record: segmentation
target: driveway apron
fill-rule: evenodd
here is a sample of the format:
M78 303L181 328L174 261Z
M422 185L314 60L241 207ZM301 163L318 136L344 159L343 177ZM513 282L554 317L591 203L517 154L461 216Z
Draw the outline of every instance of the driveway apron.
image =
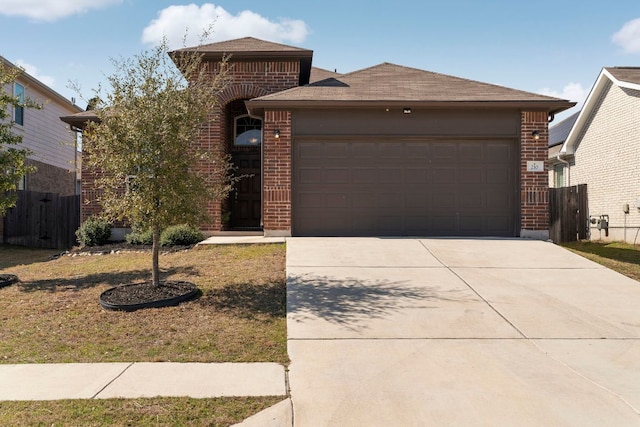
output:
M503 426L591 426L640 424L640 284L548 242L517 239L332 238L288 238L287 243L287 302L288 348L291 361L289 376L295 426L422 426L426 425Z

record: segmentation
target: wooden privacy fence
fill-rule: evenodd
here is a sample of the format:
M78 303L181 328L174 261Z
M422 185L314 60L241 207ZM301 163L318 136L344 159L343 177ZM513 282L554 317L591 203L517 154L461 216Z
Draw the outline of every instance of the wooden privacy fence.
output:
M16 206L8 210L4 219L4 243L20 245L32 247L66 249L70 248L76 244L75 232L80 224L80 196L60 196L54 193L46 193L30 191L18 191L18 200Z
M588 222L589 218L588 207L587 184L577 185L577 186L557 188L550 188L549 197L549 205L550 237L555 244L566 242L575 241L588 238L589 227Z

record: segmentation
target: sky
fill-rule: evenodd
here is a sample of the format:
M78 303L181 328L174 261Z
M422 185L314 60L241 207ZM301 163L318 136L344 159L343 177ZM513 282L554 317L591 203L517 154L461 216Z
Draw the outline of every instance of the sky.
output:
M164 36L173 48L181 48L186 34L187 46L197 46L202 29L213 24L213 32L207 43L249 36L313 50L313 66L345 73L387 62L558 97L580 103L584 101L603 66L640 66L640 0L532 0L406 0L397 2L373 0L325 0L316 2L295 0L219 0L215 2L185 2L166 0L0 0L0 26L3 30L0 54L67 98L74 97L78 105L84 108L96 89L113 73L112 59L127 58L156 46ZM71 89L70 81L80 87L79 93ZM577 111L580 105L556 119Z

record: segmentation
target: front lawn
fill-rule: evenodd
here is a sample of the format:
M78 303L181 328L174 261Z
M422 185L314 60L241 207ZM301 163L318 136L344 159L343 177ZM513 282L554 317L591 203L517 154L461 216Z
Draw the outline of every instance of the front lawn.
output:
M18 275L20 282L0 289L0 363L109 362L148 361L197 362L248 362L267 361L287 364L286 336L285 245L246 245L242 246L206 246L160 255L160 265L166 279L193 281L203 293L198 299L172 307L124 312L104 310L99 304L99 294L111 286L145 280L150 276L150 252L51 258L53 252L6 246L0 247L0 272Z
M48 426L52 427L81 426L85 427L100 426L172 427L223 426L233 425L258 412L281 401L283 397L253 397L233 398L228 397L211 399L171 398L72 400L25 402L18 401L0 402L0 425L16 427L23 426Z
M562 246L584 257L616 271L633 279L640 281L640 245L634 245L618 242L607 242L582 241L578 242L573 242L563 243Z

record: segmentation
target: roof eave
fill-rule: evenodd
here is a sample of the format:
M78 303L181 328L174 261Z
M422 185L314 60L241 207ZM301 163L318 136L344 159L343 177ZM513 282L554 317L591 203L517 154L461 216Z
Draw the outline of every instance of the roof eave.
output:
M244 102L251 114L261 115L266 110L318 109L323 108L361 108L365 109L380 108L403 108L407 107L419 109L434 109L438 108L451 109L485 108L498 109L511 109L545 111L555 114L575 106L575 102L563 101L455 101L435 101L413 100L367 100L363 101L351 100L344 101L336 100L282 100L255 99Z
M561 152L563 154L570 155L575 153L578 136L586 122L599 98L607 84L607 81L614 83L618 81L603 67L595 83L591 89L579 114L562 147Z
M35 86L48 95L55 99L62 104L70 108L79 112L84 110L69 99L65 97L56 91L29 74L22 68L22 73L17 77L26 81L31 85ZM9 61L5 57L0 56L0 61L4 63L7 66L11 67L18 68L17 66Z

